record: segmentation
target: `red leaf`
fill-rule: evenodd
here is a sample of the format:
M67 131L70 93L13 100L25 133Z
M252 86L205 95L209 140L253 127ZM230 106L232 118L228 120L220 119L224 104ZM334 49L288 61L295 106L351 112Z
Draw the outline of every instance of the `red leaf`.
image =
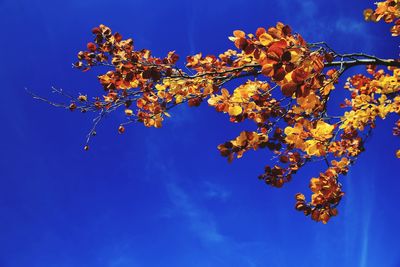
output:
M87 49L92 52L95 52L97 48L95 44L91 42L90 41L87 45Z
M97 27L96 27L92 29L92 33L95 34L100 34L101 32L101 30Z
M282 81L284 78L286 74L285 70L283 69L285 68L280 67L280 68L276 70L273 76L273 79L276 81Z
M257 29L256 34L257 38L260 38L258 37L264 33L266 33L266 29L261 27Z
M298 89L298 85L294 83L286 83L288 84L284 84L281 88L282 92L284 95L289 97L293 95L294 92Z
M114 34L115 41L120 42L122 39L122 35L117 32Z
M290 26L286 25L282 28L282 32L287 36L287 35L291 35L292 30L291 30Z
M308 74L309 73L305 72L303 68L299 68L295 70L292 73L291 77L293 81L294 82L298 84L304 83L302 82L307 78Z

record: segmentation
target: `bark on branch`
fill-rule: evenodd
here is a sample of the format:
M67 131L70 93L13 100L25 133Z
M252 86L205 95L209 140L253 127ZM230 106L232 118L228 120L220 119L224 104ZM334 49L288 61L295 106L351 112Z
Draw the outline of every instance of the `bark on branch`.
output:
M342 61L334 61L329 63L325 63L325 66L328 67L340 66L344 68L349 68L354 66L365 65L378 65L389 66L400 67L400 61L398 61L391 59L368 58L367 58L365 59L358 59Z

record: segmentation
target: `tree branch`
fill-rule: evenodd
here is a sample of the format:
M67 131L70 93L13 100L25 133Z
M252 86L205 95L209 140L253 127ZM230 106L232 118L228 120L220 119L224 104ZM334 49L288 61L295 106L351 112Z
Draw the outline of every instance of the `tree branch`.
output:
M378 65L389 66L400 67L400 61L398 61L391 59L370 58L364 58L362 59L357 59L345 61L335 61L324 63L325 67L328 67L341 66L345 68L349 68L354 66L365 65Z
M353 60L342 60L338 61L326 62L324 64L325 67L333 67L338 66L344 69L347 69L354 66L367 65L376 65L389 66L400 67L400 61L392 59L383 59L373 56L365 54L359 53L354 53L352 54L340 54L334 55L337 57L346 58L350 58ZM173 78L178 79L182 78L193 79L201 77L209 76L213 76L217 80L222 79L226 79L225 74L232 73L236 73L235 79L236 78L251 76L256 76L262 73L259 70L262 66L258 64L249 64L239 67L230 69L220 72L216 71L212 72L207 72L199 73L192 75L174 75L169 78ZM249 68L254 68L256 71L244 73L238 74L243 71ZM364 57L362 58L356 58L358 57Z

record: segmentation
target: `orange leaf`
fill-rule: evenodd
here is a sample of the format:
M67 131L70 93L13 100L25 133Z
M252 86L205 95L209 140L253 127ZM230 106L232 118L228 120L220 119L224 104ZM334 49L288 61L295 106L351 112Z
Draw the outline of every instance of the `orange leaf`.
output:
M270 77L274 74L274 70L273 65L269 64L266 64L262 66L262 68L261 73L266 76L269 77Z
M292 72L292 76L291 77L293 81L294 82L298 84L304 83L302 82L308 77L308 73L303 70L305 69L301 68L297 68Z
M245 33L243 31L239 30L235 30L233 33L233 35L237 38L245 38Z

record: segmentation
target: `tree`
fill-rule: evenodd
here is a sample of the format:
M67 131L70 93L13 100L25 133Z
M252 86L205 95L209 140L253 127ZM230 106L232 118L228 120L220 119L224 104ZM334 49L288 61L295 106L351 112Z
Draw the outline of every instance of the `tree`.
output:
M57 107L84 112L97 112L93 126L87 137L85 150L89 150L89 141L96 133L96 127L107 114L123 109L128 120L118 127L119 133L124 133L126 125L138 121L148 127L161 127L165 118L170 116L168 111L174 107L186 103L193 108L205 101L219 112L228 113L231 123L238 123L247 120L253 121L257 127L257 131L243 131L237 137L218 146L219 152L231 162L235 157L240 159L247 150L267 148L276 155L274 164L266 166L259 178L274 187L282 187L301 168L310 162L322 160L326 163L326 169L310 181L311 201L307 201L303 194L297 193L295 208L314 220L326 223L333 216L337 215L337 207L344 194L338 177L347 173L350 167L364 150L364 144L374 127L377 118L384 118L391 114L400 114L400 59L384 59L362 53L339 54L325 42L308 43L298 34L293 32L289 26L279 22L276 26L268 29L258 28L255 34L246 34L240 30L235 30L229 39L234 43L236 50L229 49L218 56L197 54L186 58L187 72L177 66L179 56L173 51L163 58L154 57L148 49L134 50L133 39L123 39L120 33L113 33L105 24L93 29L94 41L87 44L87 50L78 53L78 62L73 65L85 72L97 66L110 67L109 71L97 77L106 95L89 98L85 95L73 96L59 89L53 90L69 99L68 104L54 102L31 93L34 97ZM394 37L400 35L400 0L388 0L377 3L376 10L368 9L363 12L367 21L383 21L393 24L391 32ZM349 99L344 99L342 104L343 114L330 115L328 107L330 97L343 74L351 67L366 65L366 73L349 77L344 87L349 93ZM232 80L243 82L239 86L230 91L224 87ZM400 136L400 119L393 130L394 135ZM400 159L400 149L396 154ZM386 66L386 70L377 66Z

